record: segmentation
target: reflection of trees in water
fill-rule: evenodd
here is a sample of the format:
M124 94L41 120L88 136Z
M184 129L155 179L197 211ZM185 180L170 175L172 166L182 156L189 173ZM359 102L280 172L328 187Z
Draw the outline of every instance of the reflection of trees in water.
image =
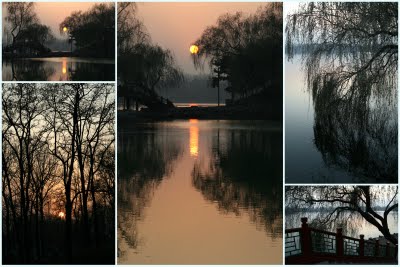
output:
M314 127L315 143L327 164L333 164L350 171L357 176L371 178L380 182L397 182L397 96L398 12L398 3L379 3L375 2L351 3L331 2L317 3L311 2L299 4L299 8L287 17L287 32L286 49L289 60L297 52L301 53L306 74L306 82L314 103L315 115Z
M50 76L55 72L54 68L45 65L44 62L39 61L23 60L13 60L9 61L6 61L6 65L9 65L11 69L11 72L5 72L3 69L3 79L9 81L47 81Z
M396 98L390 90L386 91L389 96L377 96L361 90L357 90L345 95L338 91L334 82L326 86L322 89L317 89L313 88L313 97L315 114L314 121L314 129L315 145L321 153L324 161L328 165L336 165L361 177L372 178L377 181L393 182L397 181L397 112Z
M205 165L196 162L192 172L192 182L195 188L200 191L207 200L218 203L218 207L221 212L239 214L245 211L256 225L264 227L266 231L276 237L280 237L282 232L282 137L281 132L268 132L252 130L240 131L225 131L220 133L218 129L217 135L213 140L213 151L211 162Z
M12 61L7 61L3 67L3 80L26 81L46 81L51 79L62 80L62 72L58 77L56 74L55 66L59 67L59 63L37 60L16 60ZM90 62L83 62L69 61L66 58L66 62L68 69L65 65L65 71L68 75L68 80L75 81L110 81L114 80L115 65L111 64Z
M115 70L115 64L107 64L99 63L101 64L91 63L86 63L76 62L72 63L68 70L69 80L76 81L113 81L115 78L114 74Z
M151 200L154 192L165 176L171 172L173 163L177 159L181 152L177 142L173 142L170 134L159 129L152 125L145 126L138 131L138 125L133 133L120 133L118 143L118 230L119 242L122 238L131 248L137 248L140 242L139 236L137 230L137 223L143 216L144 210ZM121 251L121 247L119 244L119 258L123 255L124 251Z

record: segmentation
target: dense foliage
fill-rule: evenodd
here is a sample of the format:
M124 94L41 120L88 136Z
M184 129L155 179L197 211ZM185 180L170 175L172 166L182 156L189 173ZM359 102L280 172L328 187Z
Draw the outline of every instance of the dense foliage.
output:
M44 45L48 42L54 39L54 38L49 27L41 24L34 10L34 3L30 2L11 2L9 3L5 3L6 13L5 19L6 23L4 29L4 34L6 38L6 46L2 51L23 54L35 54L47 52L50 50Z
M228 85L225 89L232 93L232 98L244 98L261 93L268 93L278 97L282 92L282 51L283 47L282 30L283 25L282 12L282 3L269 3L262 7L254 14L247 16L240 12L233 14L227 14L220 16L215 26L209 26L194 43L199 46L199 52L193 58L196 67L202 67L205 62L209 62L212 72L214 87L219 87L220 81L227 81Z
M66 28L66 32L71 40L75 43L78 53L82 55L95 57L114 58L115 56L115 5L112 3L107 4L103 3L94 5L91 9L85 12L80 11L74 12L60 23L60 33L64 33L64 27Z

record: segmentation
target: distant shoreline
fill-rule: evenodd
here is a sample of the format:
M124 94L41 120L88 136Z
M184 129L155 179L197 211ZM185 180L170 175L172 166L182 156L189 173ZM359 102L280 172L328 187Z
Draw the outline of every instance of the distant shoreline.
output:
M118 110L117 114L118 120L122 122L143 121L171 120L178 119L224 120L268 120L282 122L282 114L277 114L266 109L263 110L255 108L240 106L222 106L218 107L178 107L162 111L146 111Z
M12 55L9 53L3 53L2 56L3 60L23 59L44 58L54 58L58 57L75 58L85 58L98 59L113 60L115 63L115 58L94 57L92 56L82 56L75 53L73 53L65 51L57 51L55 52L51 52L43 54L37 55Z

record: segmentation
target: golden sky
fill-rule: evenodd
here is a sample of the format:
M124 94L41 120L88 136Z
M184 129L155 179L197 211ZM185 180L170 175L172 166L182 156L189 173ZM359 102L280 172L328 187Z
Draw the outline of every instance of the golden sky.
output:
M188 3L177 2L173 3L137 3L138 15L142 20L154 43L158 44L164 48L170 49L175 56L177 62L186 73L199 73L199 71L195 70L190 56L189 47L195 40L199 38L207 26L215 25L219 16L228 13L234 13L238 11L249 14L255 12L257 8L266 3L260 2L250 2L245 3L241 2L227 3L228 2L212 3L202 3L198 2Z

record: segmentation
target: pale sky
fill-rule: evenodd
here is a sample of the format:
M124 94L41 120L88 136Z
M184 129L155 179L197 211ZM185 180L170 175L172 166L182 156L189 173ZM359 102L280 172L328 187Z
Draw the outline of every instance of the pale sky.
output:
M240 2L230 3L223 2L217 3L202 3L196 2L188 3L176 2L174 3L137 3L138 15L143 22L147 30L151 37L152 42L172 51L178 64L184 72L192 74L201 73L200 70L195 70L192 61L189 50L190 45L199 38L207 26L215 25L219 16L228 13L233 13L240 11L246 14L254 13L258 7L264 5L266 2L238 3Z
M292 1L290 2L285 2L284 5L284 10L283 8L284 14L283 12L284 16L284 20L285 18L288 14L292 14L294 11L298 9L300 3L303 3L301 2Z
M37 2L36 1L34 9L40 21L40 23L46 25L50 27L54 36L57 38L66 39L66 36L61 37L59 30L59 25L67 16L71 15L72 12L81 10L82 11L86 11L96 4L96 2ZM7 14L6 9L3 2L3 25L5 24L4 19Z

